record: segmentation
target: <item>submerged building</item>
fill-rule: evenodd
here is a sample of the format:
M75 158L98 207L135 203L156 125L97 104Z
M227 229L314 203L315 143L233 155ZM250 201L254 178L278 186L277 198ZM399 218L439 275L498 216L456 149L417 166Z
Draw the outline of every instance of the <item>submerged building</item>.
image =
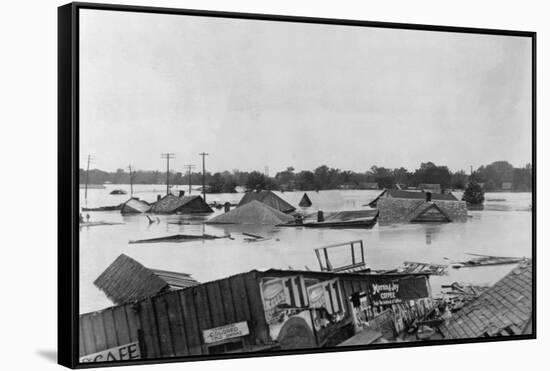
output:
M133 197L121 205L121 213L124 214L134 214L147 213L151 209L151 205L145 201L138 199L140 198Z
M212 213L213 211L210 206L206 203L202 197L198 195L192 196L186 196L181 191L179 196L177 196L170 194L158 199L151 207L150 212L157 214L180 214L203 213Z
M287 223L294 221L293 217L284 213L261 202L256 200L253 200L245 204L223 214L218 215L207 221L206 224L236 224L269 225L275 225Z
M379 274L341 273L273 269L265 271L252 271L175 291L169 291L129 303L80 315L80 362L95 362L105 360L108 354L121 354L113 350L131 346L134 359L217 354L231 352L248 352L287 349L317 348L338 345L368 327L381 332L389 340L408 326L434 309L428 274ZM127 357L130 350L123 352Z
M454 195L428 192L408 191L389 189L384 191L375 199L369 203L369 206L378 208L379 212L378 220L380 224L406 223L417 222L455 222L467 220L467 210L466 203L457 199Z
M283 199L273 192L268 190L263 190L261 191L255 191L247 192L239 202L238 206L242 206L254 200L256 200L284 213L290 213L295 212L296 208Z

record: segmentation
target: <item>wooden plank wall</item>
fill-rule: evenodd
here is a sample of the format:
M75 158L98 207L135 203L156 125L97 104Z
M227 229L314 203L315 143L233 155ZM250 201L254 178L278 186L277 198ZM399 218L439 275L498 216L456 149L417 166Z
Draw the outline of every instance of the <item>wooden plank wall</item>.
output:
M138 341L138 334L137 317L130 305L122 305L124 306L111 307L99 312L88 313L80 316L79 327L79 356L95 353L107 349L137 341Z
M138 340L138 330L141 330L140 343L142 357L151 358L194 355L207 354L207 349L203 341L202 331L227 324L244 321L248 323L250 334L245 341L248 346L260 346L270 343L269 330L266 322L260 293L258 272L253 271L182 290L169 292L131 304L110 308L103 311L82 315L80 319L80 352L81 356Z

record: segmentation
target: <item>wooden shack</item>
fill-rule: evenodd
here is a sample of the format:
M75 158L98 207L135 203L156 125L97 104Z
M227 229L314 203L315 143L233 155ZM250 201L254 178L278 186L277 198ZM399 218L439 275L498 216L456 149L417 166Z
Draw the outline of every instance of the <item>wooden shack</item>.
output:
M426 311L431 297L428 275L379 275L283 270L254 271L248 272L180 290L166 292L134 302L80 316L80 356L82 361L117 361L129 359L128 353L140 358L157 358L284 349L311 348L333 346L354 335L362 322L372 320L391 309L390 330L401 331L407 318L412 321L418 313Z

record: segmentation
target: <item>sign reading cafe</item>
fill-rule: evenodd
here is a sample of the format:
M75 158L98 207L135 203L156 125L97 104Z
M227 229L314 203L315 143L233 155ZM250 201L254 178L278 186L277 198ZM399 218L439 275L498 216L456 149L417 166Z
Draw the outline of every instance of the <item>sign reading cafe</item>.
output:
M401 303L403 301L398 297L399 291L399 280L394 280L394 281L371 283L371 290L370 294L372 302L372 305L376 306L385 305L389 305Z
M128 344L104 350L96 353L90 354L83 356L79 359L80 363L93 362L118 361L123 360L129 360L140 359L141 355L138 341Z

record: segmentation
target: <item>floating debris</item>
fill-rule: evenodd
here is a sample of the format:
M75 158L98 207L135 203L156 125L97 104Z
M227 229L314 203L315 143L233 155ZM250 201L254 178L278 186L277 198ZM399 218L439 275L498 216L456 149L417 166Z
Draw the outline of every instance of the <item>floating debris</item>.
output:
M496 265L501 265L514 264L522 262L526 260L526 257L507 257L493 256L477 254L466 254L469 255L475 256L477 257L461 262L456 262L451 264L452 267L456 269L468 267L474 267Z
M455 312L461 309L465 305L470 302L478 298L484 291L488 289L488 286L483 286L466 284L462 284L454 282L450 285L442 285L441 287L444 289L451 289L448 291L442 291L443 296L440 300L444 302L448 307L451 312Z
M448 265L436 264L431 263L415 262L405 261L401 267L396 268L392 270L381 271L381 273L425 273L433 275L444 275L447 271Z
M207 234L199 235L192 235L176 234L176 235L154 238L138 240L130 240L129 244L147 243L170 242L186 242L198 240L209 240L227 238L231 238L231 235L217 236Z
M125 224L123 223L109 222L103 221L96 221L94 222L83 222L79 223L79 226L82 227L105 226L120 225Z
M111 195L124 195L128 193L125 190L121 189L116 189L110 192Z
M82 207L82 211L114 211L119 210L122 208L123 204L118 204L120 205L107 206L103 206L92 208Z

